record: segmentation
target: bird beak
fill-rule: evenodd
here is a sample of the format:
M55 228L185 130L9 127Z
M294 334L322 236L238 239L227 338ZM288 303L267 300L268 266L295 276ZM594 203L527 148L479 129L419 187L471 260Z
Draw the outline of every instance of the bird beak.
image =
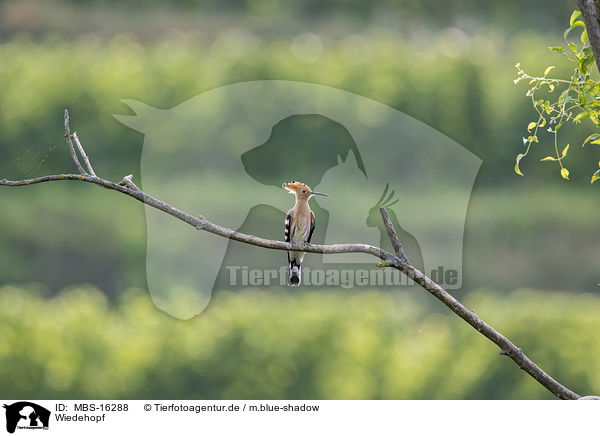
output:
M314 191L313 192L312 190L311 195L319 195L328 197L328 195L327 194Z

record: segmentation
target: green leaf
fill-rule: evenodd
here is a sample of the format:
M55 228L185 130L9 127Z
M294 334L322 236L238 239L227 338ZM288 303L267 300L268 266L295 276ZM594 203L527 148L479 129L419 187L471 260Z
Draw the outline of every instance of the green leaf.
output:
M576 19L580 17L581 15L581 11L577 9L575 9L572 14L569 22L570 26L572 26Z
M591 179L591 182L589 183L593 184L596 180L600 179L600 170L594 173Z
M523 174L520 170L519 165L520 160L524 157L524 154L518 154L516 158L516 162L515 165L514 170L518 175L523 176Z
M580 70L582 74L586 74L589 72L589 68L594 60L593 56L583 56L578 62L578 69Z
M581 35L580 38L580 39L582 43L586 43L589 40L587 30L584 30Z
M546 76L551 70L555 68L555 66L550 66L546 68L543 75Z
M537 126L537 123L535 122L530 122L527 127L527 130L530 131Z
M573 22L570 27L572 29L576 28L577 27L584 27L585 29L585 25L583 21L578 20L578 21Z
M586 118L590 116L591 115L587 112L580 112L575 118L574 116L573 122L579 122L582 118Z
M577 53L577 47L575 43L571 42L570 43L569 41L568 46L574 53Z
M582 144L582 147L586 145L585 144L593 140L596 140L600 138L600 134L596 133L592 134L590 134L584 141Z
M564 158L567 154L569 148L569 144L567 144L562 151L561 158Z
M551 113L549 101L545 101L544 104L544 108L547 114L550 114Z
M552 47L548 47L550 51L557 52L563 52L563 48L559 46L550 46Z
M600 139L596 139L596 140L590 142L591 144L600 145Z
M552 84L549 84L549 92L553 92L555 88L556 87Z
M566 41L567 37L571 31L577 27L585 27L584 23L581 21L576 21L572 23L569 28L565 30L563 36Z
M569 179L569 172L567 168L561 168L561 173L560 171L562 178L563 178L567 180Z
M545 157L539 160L542 161L557 161L558 159L554 157L550 156L546 156L548 157Z

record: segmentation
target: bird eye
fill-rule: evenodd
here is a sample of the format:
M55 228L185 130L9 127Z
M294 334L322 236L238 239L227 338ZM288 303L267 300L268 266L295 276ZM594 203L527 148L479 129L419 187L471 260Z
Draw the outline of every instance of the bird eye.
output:
M306 193L306 190L303 190L302 193Z

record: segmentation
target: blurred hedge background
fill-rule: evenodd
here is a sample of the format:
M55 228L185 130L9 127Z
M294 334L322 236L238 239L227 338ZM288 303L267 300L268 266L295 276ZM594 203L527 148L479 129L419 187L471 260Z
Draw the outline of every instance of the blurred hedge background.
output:
M0 338L0 391L5 398L64 398L307 399L549 399L554 397L507 358L499 356L496 347L454 316L427 311L407 294L396 295L376 291L352 292L346 291L308 292L296 295L253 290L239 294L221 294L211 309L191 321L180 321L156 310L144 290L133 289L123 292L115 302L109 303L103 293L91 287L70 288L47 300L34 288L6 286L0 290L0 314L3 326ZM592 336L600 327L600 299L594 296L543 291L523 290L506 294L487 291L471 292L464 302L494 326L498 326L546 370L581 394L600 390L600 348Z
M99 174L117 181L130 172L138 173L143 136L118 123L110 114L130 112L119 99L130 98L167 109L204 91L241 80L276 79L308 81L352 91L395 107L439 130L484 159L471 199L465 231L463 289L454 294L524 349L540 366L579 393L599 392L597 325L599 317L597 252L600 240L597 230L598 198L588 180L600 157L592 147L568 155L571 181L562 181L553 167L537 163L550 145L548 136L521 167L527 177L517 177L512 169L533 111L522 87L513 85L516 61L533 73L541 73L547 65L566 66L545 47L559 44L574 1L445 2L401 0L371 2L339 0L301 2L260 0L147 2L28 0L0 2L0 177L19 178L64 171L72 166L63 144L62 113L66 106ZM49 184L0 192L0 350L0 396L7 398L93 398L550 398L549 394L526 377L490 345L423 293L355 290L289 293L284 289L223 291L195 321L176 321L155 309L145 289L145 225L143 208L131 200L91 186ZM574 146L592 131L585 125L560 133Z

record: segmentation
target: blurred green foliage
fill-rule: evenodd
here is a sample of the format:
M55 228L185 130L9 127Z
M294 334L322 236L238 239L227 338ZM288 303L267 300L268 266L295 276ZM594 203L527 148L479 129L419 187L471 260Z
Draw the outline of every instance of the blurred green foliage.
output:
M348 90L383 102L416 117L449 136L485 160L479 182L488 184L515 180L511 163L526 130L522 122L534 112L521 97L522 90L513 85L515 57L531 68L548 63L552 55L539 49L549 42L529 32L517 33L505 47L502 34L489 33L469 35L458 29L449 29L414 41L392 34L355 35L329 41L284 39L267 42L235 29L224 29L210 44L184 34L145 45L131 34L122 34L106 40L90 35L68 41L56 36L37 41L23 35L0 45L0 170L8 176L37 169L40 163L30 162L20 168L14 164L18 159L31 160L32 154L47 162L45 169L65 168L69 158L64 153L48 152L50 146L62 145L62 111L65 106L72 111L74 129L78 130L104 174L118 176L137 167L142 136L119 124L110 114L128 112L119 99L132 98L160 108L172 107L206 90L239 81L274 79L308 81ZM597 166L588 157L596 152L591 150L568 165L587 174ZM582 142L589 132L581 129L569 134ZM542 177L551 171L533 167L529 172Z
M263 40L234 29L222 29L212 41L202 41L184 33L147 44L130 34L117 35L107 40L89 34L70 41L56 35L37 40L22 34L0 44L0 175L11 179L75 170L64 145L62 117L64 107L71 109L72 129L77 130L99 174L115 181L132 172L139 182L139 161L144 137L114 120L112 113L131 113L119 100L130 97L161 108L169 108L204 91L229 83L249 80L280 79L315 82L355 92L392 105L450 136L484 160L468 209L465 239L465 290L484 285L506 290L519 286L596 291L598 281L594 253L599 242L596 228L594 195L586 175L595 170L597 149L588 148L567 157L572 173L570 186L558 186L550 169L527 161L521 168L531 176L525 179L513 175L514 153L522 146L523 122L534 112L513 82L515 58L532 69L545 67L553 55L539 48L548 45L548 39L527 31L514 34L507 45L499 32L471 35L452 28L412 40L383 32L325 40L321 46L301 45L287 39ZM93 282L111 295L129 286L145 287L145 225L142 205L92 186L52 185L0 190L4 211L0 218L0 283L43 281L55 291L72 283ZM588 132L581 128L568 134L583 141ZM530 155L542 158L546 152L533 148ZM499 265L511 266L509 277ZM432 164L444 165L432 156Z
M131 288L115 303L109 303L100 291L86 287L68 288L50 300L44 298L31 287L9 287L0 288L0 391L4 398L85 398L306 399L550 399L552 395L505 357L499 355L496 347L451 313L430 313L409 294L395 295L377 292L327 291L288 294L250 290L237 294L221 294L201 316L189 321L178 321L157 310L145 292ZM573 298L571 294L522 290L503 295L489 291L474 291L464 303L510 338L547 372L582 395L600 391L600 346L586 334L600 329L600 298L587 294Z
M469 29L480 30L494 26L505 28L509 33L526 28L544 32L568 15L573 8L573 2L566 0L556 0L549 2L544 0L489 2L473 0L458 0L447 2L432 0L381 0L374 2L358 0L306 0L301 2L289 0L96 0L0 0L0 36L22 31L38 34L57 32L70 35L90 32L106 34L130 30L152 40L176 29L192 29L202 35L222 26L252 27L264 35L288 35L308 27L332 34L362 31L374 26L385 27L407 33L420 29L431 29L458 25Z

